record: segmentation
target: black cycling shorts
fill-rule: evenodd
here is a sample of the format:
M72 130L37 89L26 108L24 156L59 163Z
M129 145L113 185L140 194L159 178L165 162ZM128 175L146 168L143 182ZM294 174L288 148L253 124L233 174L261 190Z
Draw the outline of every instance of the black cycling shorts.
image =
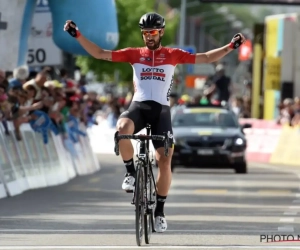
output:
M169 131L172 136L173 134L171 122L171 118L170 107L165 105L161 105L161 104L154 101L149 101L137 102L133 101L130 105L127 111L124 111L120 116L120 118L128 118L132 120L135 126L134 135L146 127L146 123L151 125L151 134L156 135L163 135L164 132L168 133ZM164 146L164 141L152 141L154 148L157 149ZM173 137L169 138L170 142L170 147L174 146L173 145Z

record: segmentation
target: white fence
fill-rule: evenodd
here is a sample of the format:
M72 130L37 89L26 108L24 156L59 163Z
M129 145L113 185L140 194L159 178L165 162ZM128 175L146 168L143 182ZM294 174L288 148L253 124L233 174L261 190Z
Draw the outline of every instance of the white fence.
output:
M23 124L21 127L22 141L17 141L14 134L14 127L9 123L10 136L5 134L1 125L0 134L0 198L17 195L22 193L27 190L59 185L67 182L79 175L85 175L94 173L100 169L100 164L91 146L90 140L91 128L88 129L81 125L81 130L86 131L89 136L79 136L79 141L75 143L68 139L63 139L61 135L55 135L49 132L49 140L47 144L44 144L42 137L39 133L34 132L28 124Z

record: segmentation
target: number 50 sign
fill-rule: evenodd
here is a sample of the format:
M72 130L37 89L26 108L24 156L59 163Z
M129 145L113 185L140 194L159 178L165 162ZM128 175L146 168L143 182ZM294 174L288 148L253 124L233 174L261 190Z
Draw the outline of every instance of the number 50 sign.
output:
M38 0L36 7L36 11L34 14L32 22L31 32L28 43L29 44L28 48L27 61L28 66L44 66L61 65L62 61L62 52L54 43L52 37L52 19L51 14L48 8L48 0ZM40 11L42 7L42 11Z

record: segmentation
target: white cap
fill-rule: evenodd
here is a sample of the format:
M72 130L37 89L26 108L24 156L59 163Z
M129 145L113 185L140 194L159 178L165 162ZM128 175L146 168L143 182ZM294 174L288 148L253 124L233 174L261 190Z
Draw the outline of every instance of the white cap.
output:
M29 74L29 69L27 65L23 65L23 66L18 67L13 70L13 77L20 80L26 80L28 78Z
M218 72L222 70L224 70L224 66L222 64L218 64L216 67L216 71Z

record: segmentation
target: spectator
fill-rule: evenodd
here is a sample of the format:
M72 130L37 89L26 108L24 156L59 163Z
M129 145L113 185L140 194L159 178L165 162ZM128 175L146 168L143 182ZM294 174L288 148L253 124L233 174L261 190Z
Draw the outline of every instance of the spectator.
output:
M48 73L48 69L45 69L43 70L37 74L35 78L30 80L25 83L24 83L23 87L25 90L29 87L27 86L33 86L36 90L36 95L34 96L34 100L41 100L42 94L41 96L42 90L42 86L43 88L44 84L47 80Z
M294 126L300 126L300 110L297 110L295 113L295 114L291 121L291 125Z
M294 108L295 112L300 112L300 98L299 97L295 97L294 99L294 103L295 107Z
M189 95L185 94L183 95L182 95L178 101L178 104L181 105L188 105L189 104L191 99Z
M179 107L177 103L178 103L178 95L175 93L171 93L169 97L170 101L171 119L173 117L175 113L178 108Z
M112 128L116 127L117 121L120 115L121 114L119 105L114 100L110 100L108 103L107 116L107 120L110 127Z
M125 107L123 108L128 109L130 105L133 98L133 96L132 92L128 92L125 98Z
M225 75L225 69L223 65L219 64L216 68L216 72L215 76L211 79L210 77L208 81L207 80L207 84L211 85L207 88L206 89L206 94L210 96L214 93L214 98L219 104L223 101L228 102L229 99L231 94L231 79Z
M27 66L22 66L15 69L14 68L13 75L13 79L12 77L9 81L9 90L12 89L22 89L23 84L24 84L29 76L29 70Z
M68 76L68 71L65 69L61 69L60 71L59 80L64 86L65 87L67 82Z
M198 105L199 105L200 101L201 101L202 97L200 94L196 94L193 98L192 96L191 103L191 104Z
M8 125L7 123L7 119L9 116L10 111L10 107L8 101L8 97L6 93L6 87L4 84L0 84L0 119L2 122L5 132L6 135L9 135Z
M283 102L282 106L281 104L280 107L280 115L277 121L279 124L283 125L287 124L291 125L291 122L295 114L293 105L294 105L293 99L289 98L286 98Z
M0 84L3 84L5 82L6 78L5 72L0 69Z
M241 118L251 118L251 97L249 96L243 96L243 100L242 98L243 104L243 110L241 116Z
M179 96L175 93L171 93L169 96L170 103L170 107L171 109L177 105L178 97Z
M243 111L243 99L239 97L234 97L231 104L233 112L238 116L236 117L240 117Z

